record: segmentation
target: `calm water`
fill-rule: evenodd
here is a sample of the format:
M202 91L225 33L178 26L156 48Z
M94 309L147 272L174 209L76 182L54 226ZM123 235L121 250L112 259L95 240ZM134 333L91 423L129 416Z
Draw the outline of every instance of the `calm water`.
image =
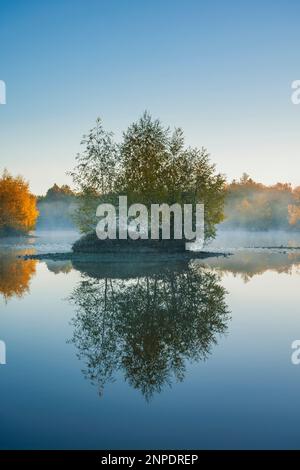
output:
M228 258L212 258L202 262L161 264L152 259L150 263L128 265L124 262L100 265L26 261L16 258L17 254L68 250L77 234L45 233L30 239L0 240L0 340L6 344L6 365L0 365L1 410L0 415L0 449L117 448L190 448L206 449L249 448L300 448L300 442L300 367L291 364L291 341L300 338L299 284L300 250L248 248L260 246L300 246L300 240L287 234L221 234L210 249L229 249L235 254Z

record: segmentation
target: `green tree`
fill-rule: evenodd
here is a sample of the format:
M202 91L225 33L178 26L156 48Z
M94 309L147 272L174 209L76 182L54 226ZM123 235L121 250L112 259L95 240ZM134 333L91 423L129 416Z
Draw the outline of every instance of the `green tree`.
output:
M172 134L169 128L164 128L159 120L154 120L146 111L141 118L130 126L124 135L120 149L121 153L122 173L120 180L119 189L129 197L130 202L140 202L149 205L153 203L165 202L170 204L177 203L203 203L205 208L205 237L208 239L215 236L215 225L223 220L223 211L225 192L225 177L215 171L215 165L211 164L208 152L204 149L185 147L183 131L177 127Z
M105 131L103 127L101 119L97 118L95 127L91 129L88 135L84 135L81 144L85 147L82 153L77 154L76 158L77 164L74 170L70 173L78 190L83 193L88 192L103 195L110 193L114 190L118 152L117 147L113 140L113 134Z
M215 235L215 227L223 218L225 180L224 176L216 172L215 167L210 161L209 155L205 149L185 147L183 131L178 127L172 133L169 128L165 128L159 120L153 119L149 113L145 112L140 119L129 126L119 146L113 142L111 133L104 131L101 120L97 120L96 126L82 142L85 146L84 152L77 156L78 163L71 175L81 194L81 204L77 214L77 222L82 232L88 232L94 229L97 221L95 215L97 206L101 200L114 202L119 194L127 195L129 204L136 202L145 204L149 207L153 203L193 203L203 203L205 207L205 235L207 240Z
M84 148L82 153L77 154L76 158L77 164L74 169L70 174L79 193L79 203L78 208L75 212L74 217L75 222L82 233L87 233L91 231L95 228L97 222L96 215L96 210L101 198L109 197L115 191L115 186L118 158L118 148L113 139L113 134L105 131L101 119L97 118L95 127L92 128L88 134L83 136L81 144Z
M61 200L71 198L72 198L76 195L74 193L68 185L65 185L59 186L55 183L52 187L48 189L45 198L42 199L52 201L57 200Z

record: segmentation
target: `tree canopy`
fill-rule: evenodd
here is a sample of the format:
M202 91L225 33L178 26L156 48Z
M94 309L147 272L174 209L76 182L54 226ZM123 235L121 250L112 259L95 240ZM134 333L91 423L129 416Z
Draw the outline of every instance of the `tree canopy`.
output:
M149 113L145 112L140 119L129 126L118 145L114 142L112 134L105 131L101 120L97 118L96 125L82 141L84 151L77 155L77 165L71 173L74 182L81 195L81 204L77 214L77 222L82 232L86 233L92 230L96 224L96 208L99 203L99 199L113 201L116 196L122 194L127 195L129 204L138 202L149 206L153 203L190 203L194 204L201 203L205 205L205 238L212 238L215 234L215 225L222 221L223 217L224 194L225 180L224 176L216 172L215 165L211 164L208 152L203 148L193 148L185 146L184 135L180 128L176 128L173 132L168 128L164 127L158 119L153 119Z
M26 233L34 228L38 215L38 211L36 207L36 197L32 195L29 189L29 184L20 176L14 177L5 170L0 178L0 234L5 235L15 233Z
M75 196L75 195L71 188L67 185L65 184L61 186L60 186L55 183L52 187L47 190L46 195L45 197L41 197L40 200L44 200L51 201L67 199L76 197Z

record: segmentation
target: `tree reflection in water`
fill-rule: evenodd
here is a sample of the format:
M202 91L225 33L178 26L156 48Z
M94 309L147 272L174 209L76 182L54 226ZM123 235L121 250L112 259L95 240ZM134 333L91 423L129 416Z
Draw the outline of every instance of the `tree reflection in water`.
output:
M123 279L99 276L83 274L83 279L70 296L70 300L76 307L76 315L72 322L74 329L72 341L78 349L78 357L85 362L84 375L99 387L99 395L103 393L105 384L114 380L116 371L122 371L129 384L140 391L147 400L162 390L165 385L171 385L173 379L180 381L184 379L187 360L194 361L205 360L210 353L213 345L217 343L218 334L225 333L230 316L225 301L225 290L219 283L218 275L189 263L181 269L157 269L152 275L140 275Z
M5 252L0 249L0 293L6 302L15 297L21 298L22 297L29 292L30 282L36 271L36 260L24 260L17 257L15 253ZM20 255L24 254L20 249L18 253Z

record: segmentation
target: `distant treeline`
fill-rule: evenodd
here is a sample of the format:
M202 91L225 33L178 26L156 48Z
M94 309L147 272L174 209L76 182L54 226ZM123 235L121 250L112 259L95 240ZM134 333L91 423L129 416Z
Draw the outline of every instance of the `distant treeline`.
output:
M77 205L78 196L71 189L68 185L59 186L55 183L47 192L45 196L37 196L37 204L39 212L39 216L37 222L37 229L44 230L51 229L72 229L76 227L73 221L73 215Z
M300 230L300 187L293 188L289 183L278 183L272 186L267 186L256 182L245 173L239 181L234 181L226 187L225 210L224 208L225 220L219 227L231 229L234 228L253 231L254 230Z
M245 173L239 181L235 180L226 186L226 193L224 213L224 220L218 228L226 229L261 230L300 230L300 187L293 188L290 184L278 183L272 186L267 186L256 182ZM37 224L37 229L70 229L75 228L73 217L78 201L79 196L68 185L59 186L55 183L47 192L45 196L37 198L38 202L39 216Z

